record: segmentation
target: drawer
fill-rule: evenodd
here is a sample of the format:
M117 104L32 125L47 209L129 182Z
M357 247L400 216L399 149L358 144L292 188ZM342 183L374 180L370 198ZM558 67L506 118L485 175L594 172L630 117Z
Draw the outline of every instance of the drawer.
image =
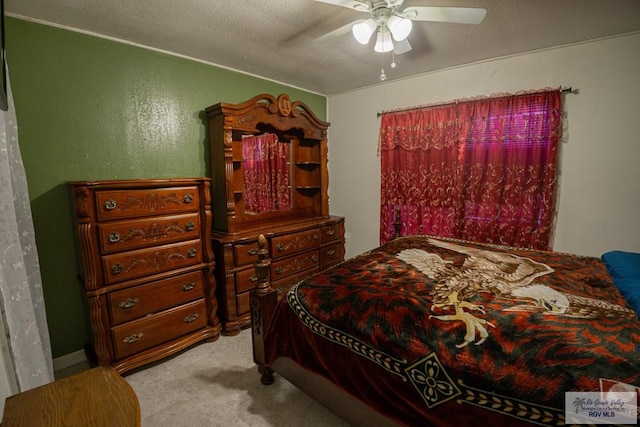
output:
M207 323L206 306L205 301L201 299L184 305L120 325L112 328L112 335L114 342L115 357L119 359L150 348L199 329L205 327Z
M325 269L340 262L340 243L323 246L320 250L320 265L321 271Z
M200 218L198 213L190 213L190 214L155 217L133 220L102 223L98 226L101 249L103 254L119 251L135 249L178 241L197 239L200 233Z
M272 281L271 286L278 291L278 296L282 297L291 286L309 276L319 271L317 266L307 270L305 270L273 282ZM250 289L241 293L238 293L236 298L237 308L237 316L241 316L250 312Z
M237 295L236 300L236 306L237 316L241 316L250 313L250 292L248 291Z
M202 270L194 272L110 293L107 296L109 307L109 312L112 324L118 324L154 313L191 301L204 297L204 282Z
M313 250L272 263L271 268L271 280L274 282L280 279L314 267L319 267L319 250Z
M99 220L109 220L123 218L130 218L151 215L158 215L199 210L199 192L197 186L187 186L185 187L161 188L133 190L96 191L96 209Z
M320 242L320 229L314 229L281 236L273 237L271 240L271 249L270 254L273 259L291 254L318 247Z
M321 242L326 243L337 239L341 237L340 234L340 223L335 223L337 224L328 225L321 227Z
M202 258L201 247L202 245L200 239L191 241L109 255L102 257L104 269L105 282L109 284L131 279L163 272L200 263Z
M250 290L254 288L258 280L254 267L252 267L245 270L236 273L236 292L239 293L244 292Z
M253 264L258 258L258 252L259 248L256 240L255 242L244 244L238 244L234 245L235 265L238 267L249 264Z
M272 282L271 286L278 291L278 295L281 296L285 294L293 285L310 276L318 272L320 270L316 267L312 268L313 269L303 271L291 276Z

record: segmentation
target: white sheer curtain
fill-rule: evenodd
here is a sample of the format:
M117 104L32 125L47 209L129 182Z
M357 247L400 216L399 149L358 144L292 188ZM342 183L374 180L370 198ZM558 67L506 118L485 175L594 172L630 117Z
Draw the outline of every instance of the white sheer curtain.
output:
M7 78L9 111L0 111L0 310L5 328L6 340L9 355L5 354L5 362L8 371L14 371L19 393L50 382L54 379L51 350L39 264L26 177L18 143L17 121L9 83Z

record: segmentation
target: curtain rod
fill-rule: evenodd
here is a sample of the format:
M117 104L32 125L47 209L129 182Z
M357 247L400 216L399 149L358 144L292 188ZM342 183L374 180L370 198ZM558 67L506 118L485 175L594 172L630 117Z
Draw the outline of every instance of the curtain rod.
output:
M570 85L569 87L565 87L561 88L560 92L564 94L565 93L579 94L579 89L573 89ZM404 109L392 110L388 112L396 112L409 110L413 109L420 108L419 106L417 107L411 107ZM457 101L452 102L433 105L436 106L441 106L446 105L457 102ZM378 118L384 113L382 112L378 112L377 115Z

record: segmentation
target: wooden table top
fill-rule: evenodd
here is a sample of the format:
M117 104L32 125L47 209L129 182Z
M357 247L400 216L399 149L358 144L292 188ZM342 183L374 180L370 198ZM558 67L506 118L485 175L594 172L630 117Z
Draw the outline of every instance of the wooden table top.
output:
M101 366L83 372L6 398L2 427L54 427L58 426L71 427L141 427L139 402L131 386L113 368Z

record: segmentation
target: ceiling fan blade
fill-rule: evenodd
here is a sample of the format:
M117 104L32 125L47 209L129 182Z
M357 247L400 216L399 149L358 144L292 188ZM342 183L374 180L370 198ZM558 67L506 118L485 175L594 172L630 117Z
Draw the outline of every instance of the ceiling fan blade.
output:
M367 12L371 10L369 4L362 1L352 0L315 0L315 1L333 5L335 5L351 9L358 11Z
M401 12L406 17L412 20L419 21L444 22L468 24L480 24L486 15L486 10L481 8L446 7L408 7Z
M365 19L360 19L347 24L342 26L323 35L313 40L313 42L321 42L341 36L347 34L351 32L353 26L361 22L365 21Z
M412 48L407 38L403 40L398 42L399 41L394 41L394 53L398 55L404 53L409 52Z

